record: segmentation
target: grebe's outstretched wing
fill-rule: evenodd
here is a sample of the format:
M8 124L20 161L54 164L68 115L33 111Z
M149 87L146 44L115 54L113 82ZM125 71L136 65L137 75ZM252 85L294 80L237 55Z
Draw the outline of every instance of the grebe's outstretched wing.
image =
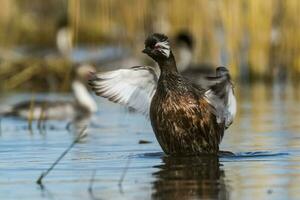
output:
M101 73L93 74L92 78L89 81L89 83L95 93L99 96L109 99L110 101L118 103L134 109L139 112L145 115L149 116L150 104L153 96L156 90L157 83L158 79L158 75L153 67L143 66L137 66L132 68L124 69L120 69Z
M227 69L222 67L218 67L220 68L217 68L217 72L215 77L207 77L206 90L205 94L204 95L207 101L212 105L214 114L216 115L217 119L218 122L222 122L225 121L225 125L227 129L230 125L231 125L236 114L236 99L234 95L234 87L231 81L231 78ZM222 72L218 72L218 70L222 70Z

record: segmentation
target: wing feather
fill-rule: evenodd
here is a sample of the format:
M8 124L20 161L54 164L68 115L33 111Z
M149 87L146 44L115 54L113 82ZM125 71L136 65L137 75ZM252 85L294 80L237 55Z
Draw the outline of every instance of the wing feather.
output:
M225 125L227 129L232 123L236 113L236 100L234 95L233 86L233 85L230 80L230 76L228 75L222 75L224 76L214 77L208 77L207 80L207 89L204 95L206 100L213 108L213 113L216 115L218 124L219 123L221 123L225 121Z
M134 109L141 113L145 115L149 115L150 104L153 96L156 90L157 83L158 77L155 71L152 67L144 66L137 66L127 69L122 69L116 70L95 74L93 76L89 81L89 83L96 94L105 98L113 102L121 104Z

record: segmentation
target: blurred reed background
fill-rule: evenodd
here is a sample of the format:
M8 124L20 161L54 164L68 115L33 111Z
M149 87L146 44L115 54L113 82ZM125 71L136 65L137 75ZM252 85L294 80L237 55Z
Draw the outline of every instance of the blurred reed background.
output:
M60 89L64 90L68 89L68 75L70 71L71 62L63 57L42 59L33 56L24 58L13 50L22 48L29 49L42 49L55 48L55 37L59 22L66 17L69 21L73 36L73 46L84 44L91 46L107 45L128 46L134 49L133 54L140 54L144 39L150 32L162 32L173 38L179 31L186 30L192 33L196 42L194 58L194 62L203 63L209 63L215 66L224 65L229 66L232 74L236 80L255 81L265 81L271 83L278 79L285 79L297 81L300 74L300 21L298 15L300 11L300 1L296 0L193 0L186 1L178 0L91 0L87 1L81 0L50 0L46 1L34 0L1 0L0 23L0 80L5 84L0 84L0 88L8 90L15 89L30 89L43 90L50 88L50 84L44 82L45 78L49 80L55 79Z

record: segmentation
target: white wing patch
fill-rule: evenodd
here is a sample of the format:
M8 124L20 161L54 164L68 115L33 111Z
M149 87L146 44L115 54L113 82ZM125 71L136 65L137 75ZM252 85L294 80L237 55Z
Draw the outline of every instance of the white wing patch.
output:
M219 123L225 122L226 129L227 128L231 125L236 114L236 99L233 92L233 87L230 82L225 88L226 92L225 99L220 98L212 89L207 90L204 95L207 102L212 105L214 109L213 111L216 116L217 120L217 123Z
M212 105L214 109L214 114L215 114L217 119L217 123L222 123L224 121L226 109L225 111L225 105L223 101L216 95L215 94L213 90L210 89L205 92L204 97L208 103Z
M233 120L235 117L237 109L236 99L233 92L233 89L230 89L228 96L228 101L227 108L230 115L229 116L231 117L227 118L229 120L225 123L228 124L228 127L233 121Z
M103 97L108 99L111 101L125 105L138 111L145 115L149 115L150 105L153 96L156 90L157 82L157 75L152 67L144 67L135 67L127 69L122 69L110 71L102 73L95 74L93 78L89 82L96 94Z

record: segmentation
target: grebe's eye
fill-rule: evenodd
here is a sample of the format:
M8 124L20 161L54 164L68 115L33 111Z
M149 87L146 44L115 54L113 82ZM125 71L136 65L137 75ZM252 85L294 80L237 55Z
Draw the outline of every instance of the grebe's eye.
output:
M161 46L156 44L154 47L154 49L161 49Z

